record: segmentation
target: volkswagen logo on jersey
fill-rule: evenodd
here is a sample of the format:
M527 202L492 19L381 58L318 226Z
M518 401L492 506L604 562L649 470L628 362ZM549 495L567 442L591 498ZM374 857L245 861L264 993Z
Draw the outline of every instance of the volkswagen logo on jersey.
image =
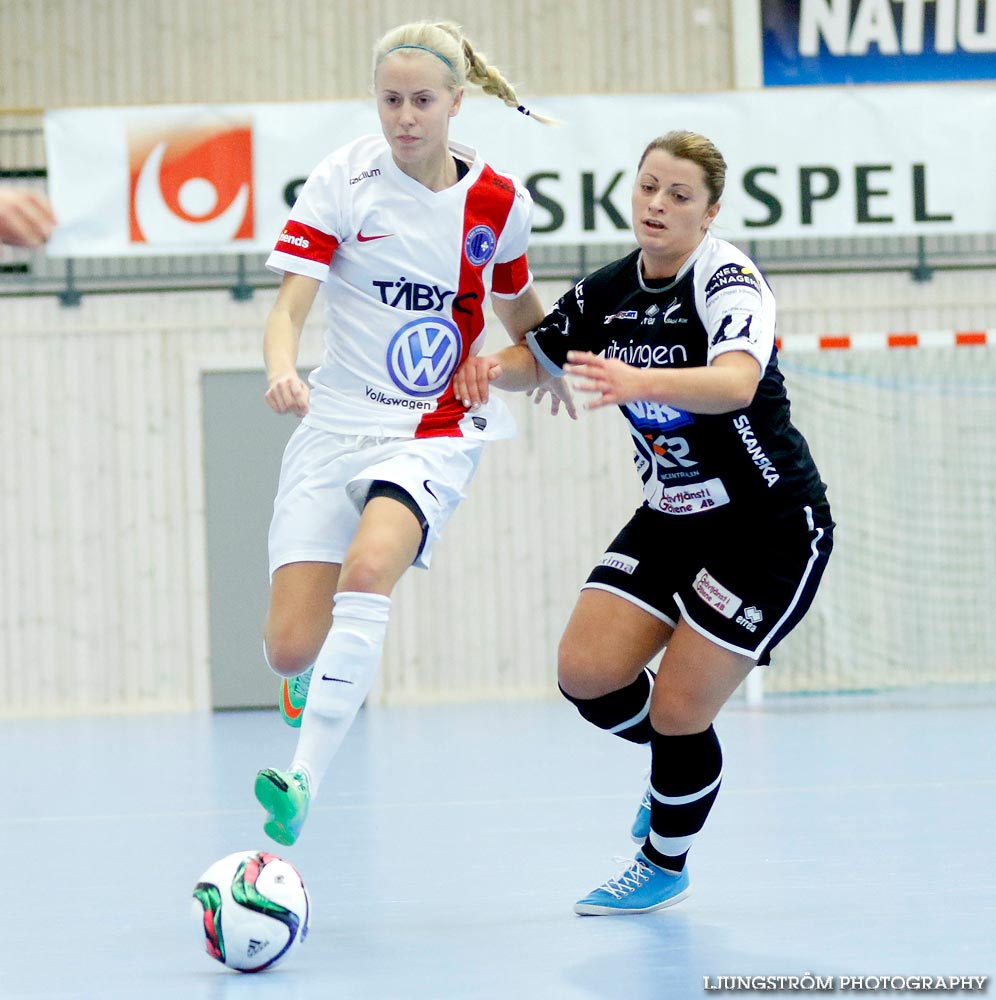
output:
M475 227L468 233L465 243L465 250L468 260L476 266L482 266L490 260L496 248L496 238L492 229L484 224Z
M462 342L459 332L453 324L443 318L426 318L416 319L399 329L390 342L387 354L387 369L394 383L403 391L414 396L428 396L437 394L447 385L460 359Z

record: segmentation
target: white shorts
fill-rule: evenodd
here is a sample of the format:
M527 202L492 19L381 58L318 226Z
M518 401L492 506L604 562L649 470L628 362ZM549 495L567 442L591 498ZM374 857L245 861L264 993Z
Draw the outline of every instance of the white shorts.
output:
M285 449L269 532L269 574L285 564L304 561L341 564L356 532L367 495L374 481L392 482L409 493L423 513L427 524L425 542L413 565L428 569L432 546L461 499L478 466L485 442L460 438L378 438L333 433L301 424L293 433Z

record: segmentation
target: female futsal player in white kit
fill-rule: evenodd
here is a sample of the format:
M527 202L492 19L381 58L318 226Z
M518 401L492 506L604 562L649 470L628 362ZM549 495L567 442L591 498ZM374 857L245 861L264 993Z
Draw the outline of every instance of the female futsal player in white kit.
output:
M265 329L266 400L274 410L304 417L285 450L269 537L271 593L264 648L271 668L282 677L281 706L285 720L301 730L288 770L266 768L257 774L254 793L267 812L264 831L281 845L295 843L324 774L377 675L391 608L391 592L409 565L428 567L433 545L472 479L485 443L513 435L512 417L499 399L471 411L453 392L450 380L461 363L484 345L486 297L490 295L495 313L516 343L545 313L533 286L526 255L532 201L520 181L492 170L474 150L449 141L449 122L460 110L466 80L530 116L499 72L486 64L455 25L418 22L390 30L374 48L374 88L383 135L362 137L335 151L314 168L266 265L285 274ZM325 312L324 357L307 384L296 373L300 331L320 289Z

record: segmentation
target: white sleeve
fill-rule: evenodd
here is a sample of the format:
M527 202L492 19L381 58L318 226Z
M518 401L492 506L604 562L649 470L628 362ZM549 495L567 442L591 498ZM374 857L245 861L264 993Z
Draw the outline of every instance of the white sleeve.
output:
M509 263L516 260L526 254L531 230L533 207L532 199L527 189L517 178L511 178L515 188L515 194L507 222L501 236L495 256L496 263Z
M324 282L327 278L332 258L344 231L342 212L343 201L341 178L344 170L334 153L315 168L305 183L266 263L267 268L275 271L302 274Z
M732 351L743 351L756 358L763 372L767 365L774 345L774 298L763 279L751 265L739 262L730 262L707 269L708 279L696 289L696 304L708 335L707 360L711 364L719 355Z

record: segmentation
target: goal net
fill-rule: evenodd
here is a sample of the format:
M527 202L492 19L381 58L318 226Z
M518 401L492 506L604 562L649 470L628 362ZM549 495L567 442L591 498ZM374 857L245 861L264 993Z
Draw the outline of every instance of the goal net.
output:
M828 490L836 524L835 547L817 599L801 625L774 651L772 667L760 671L764 691L831 692L996 682L996 350L991 333L794 338L783 344L780 357L796 425L807 438Z

